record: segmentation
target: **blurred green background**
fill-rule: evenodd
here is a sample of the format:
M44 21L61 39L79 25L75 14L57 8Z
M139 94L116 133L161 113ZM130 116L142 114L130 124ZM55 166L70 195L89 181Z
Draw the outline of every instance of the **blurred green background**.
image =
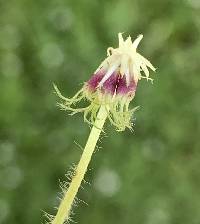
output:
M91 185L83 184L84 190L79 191L78 197L88 203L88 207L81 202L75 210L74 220L82 224L133 224L200 224L200 218L200 103L200 0L104 0L98 1L90 0L48 0L16 0L6 1L0 0L0 224L29 224L44 223L43 210L55 215L55 208L58 204L59 179L65 180L64 174L68 171L72 163L77 163L82 152L77 144L84 146L90 130L87 124L83 123L82 115L69 116L56 107L57 97L53 94L52 82L55 82L66 96L72 96L90 76L106 55L106 49L110 46L117 47L117 32L125 32L125 36L130 34L134 38L141 33L145 34L138 51L149 59L158 68L156 74L151 73L155 80L153 85L144 80L140 82L137 93L132 106L141 105L140 109L136 114L134 134L128 130L118 134L108 122L106 126L106 136L101 139L98 152L94 154L86 179Z

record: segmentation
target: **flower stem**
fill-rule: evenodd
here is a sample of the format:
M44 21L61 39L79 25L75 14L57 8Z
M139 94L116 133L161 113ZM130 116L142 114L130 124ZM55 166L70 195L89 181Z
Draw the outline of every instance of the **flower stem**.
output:
M59 207L56 215L53 221L52 220L52 224L62 224L67 220L69 219L71 208L74 200L82 181L87 170L88 165L90 161L101 132L104 124L107 117L108 110L105 106L101 106L97 115L94 126L92 128L85 147L84 149L78 165L76 169L73 177L69 187L65 194L63 199Z

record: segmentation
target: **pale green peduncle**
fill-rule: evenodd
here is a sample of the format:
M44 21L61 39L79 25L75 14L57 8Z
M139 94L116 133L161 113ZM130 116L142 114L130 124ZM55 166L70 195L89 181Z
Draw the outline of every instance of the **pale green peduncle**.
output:
M52 224L62 224L67 220L69 219L70 213L72 206L73 202L75 198L79 188L86 172L97 142L108 114L108 110L105 106L101 106L98 113L93 127L92 128L85 147L79 162L75 170L74 175L68 189L67 190L61 202L56 215L52 222Z

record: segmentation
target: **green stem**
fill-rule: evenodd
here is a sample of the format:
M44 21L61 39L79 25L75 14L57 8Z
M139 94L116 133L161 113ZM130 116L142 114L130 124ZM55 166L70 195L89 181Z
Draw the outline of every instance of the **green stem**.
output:
M97 117L94 125L92 128L85 147L84 149L78 165L75 171L75 173L73 177L69 187L65 194L63 199L59 207L56 215L53 221L52 220L52 224L62 224L67 220L69 219L71 208L76 195L83 179L86 172L97 142L98 140L104 124L107 117L108 108L105 108L105 106L101 106L97 115Z

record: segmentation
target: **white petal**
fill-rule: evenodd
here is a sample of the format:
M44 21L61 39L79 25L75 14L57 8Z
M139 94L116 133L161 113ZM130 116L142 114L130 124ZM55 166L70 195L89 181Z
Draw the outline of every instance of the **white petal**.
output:
M118 35L119 43L119 47L122 47L124 42L123 38L122 33L119 33Z
M149 72L147 68L146 64L142 63L141 66L141 67L145 74L148 79L149 76Z
M129 67L127 66L125 74L126 79L126 83L128 87L130 83L130 78Z
M110 46L107 50L107 56L111 56L112 52L114 49L111 47Z
M128 62L128 56L124 54L125 55L122 55L121 59L120 72L122 76L124 75L126 70L127 70Z
M134 63L133 62L132 69L134 80L137 82L140 78L141 80L140 68Z
M127 45L131 47L132 43L131 37L130 36L125 40L127 41L125 41Z
M138 53L137 54L144 63L150 68L154 71L157 69L149 62L151 61L149 61L141 55Z
M105 75L100 82L98 86L102 86L105 81L110 77L120 64L119 60L118 62L113 65L113 66L109 68Z
M136 50L138 46L143 37L143 36L141 33L134 41L132 45Z

